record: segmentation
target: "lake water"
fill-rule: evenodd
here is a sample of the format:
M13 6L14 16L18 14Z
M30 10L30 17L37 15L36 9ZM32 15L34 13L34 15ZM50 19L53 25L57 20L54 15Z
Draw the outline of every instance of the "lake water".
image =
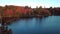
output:
M60 16L48 16L50 17L40 18L24 18L14 22L10 25L9 26L9 30L11 27L13 34L59 34L60 32Z

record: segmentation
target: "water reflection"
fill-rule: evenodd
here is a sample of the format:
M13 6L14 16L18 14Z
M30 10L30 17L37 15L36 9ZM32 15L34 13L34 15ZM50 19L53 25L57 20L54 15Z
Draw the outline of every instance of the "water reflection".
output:
M59 33L60 32L60 16L50 16L45 18L28 18L26 19L26 18L24 18L23 19L22 18L21 19L15 22L13 22L13 24L9 25L9 28L11 28L13 32L13 34L46 34L46 33L49 34L49 33L52 34L52 33L55 34L55 33ZM54 33L54 32L56 32ZM58 22L58 23L57 23ZM56 24L55 23L56 23Z

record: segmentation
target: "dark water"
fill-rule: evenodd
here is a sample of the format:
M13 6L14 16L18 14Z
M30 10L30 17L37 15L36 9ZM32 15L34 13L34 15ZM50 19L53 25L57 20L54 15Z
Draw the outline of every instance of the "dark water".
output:
M50 17L42 18L24 18L14 22L13 24L9 25L9 28L13 29L12 30L13 34L60 34L60 16L48 16Z

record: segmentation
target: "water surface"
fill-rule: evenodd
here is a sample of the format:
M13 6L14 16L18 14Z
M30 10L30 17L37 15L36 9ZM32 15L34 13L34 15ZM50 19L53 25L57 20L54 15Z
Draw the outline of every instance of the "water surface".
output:
M13 34L56 34L60 33L60 16L48 16L50 17L40 18L24 18L14 22L10 25L9 24L9 28L13 29L12 30Z

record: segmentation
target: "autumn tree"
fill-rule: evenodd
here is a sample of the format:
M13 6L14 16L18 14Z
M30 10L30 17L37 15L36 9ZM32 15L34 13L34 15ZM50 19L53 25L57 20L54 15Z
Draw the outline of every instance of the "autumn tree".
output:
M3 12L3 8L4 7L0 6L0 18L2 16Z

